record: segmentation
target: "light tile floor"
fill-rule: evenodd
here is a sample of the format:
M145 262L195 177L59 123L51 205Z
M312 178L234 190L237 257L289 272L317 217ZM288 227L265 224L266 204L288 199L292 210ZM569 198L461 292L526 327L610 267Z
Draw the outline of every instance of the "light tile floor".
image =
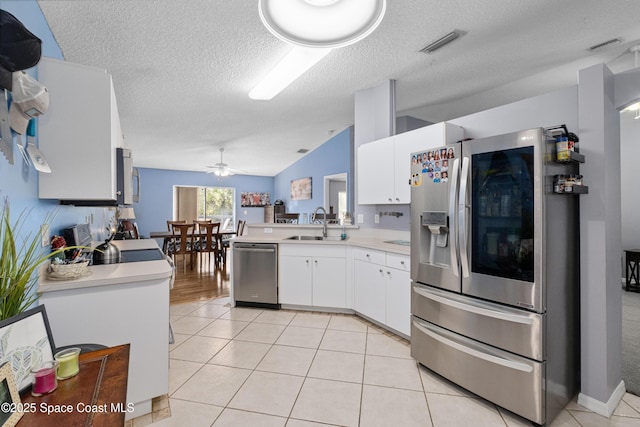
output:
M324 426L489 426L513 427L531 425L527 421L469 393L417 364L411 357L408 342L356 316L242 308L230 308L228 297L215 300L171 306L171 318L176 342L170 347L170 376L169 397L154 402L154 413L128 421L126 426L137 427L151 425L156 427L241 426L278 426L299 427ZM555 427L640 426L640 397L627 393L612 417L607 419L589 411L572 402L551 425Z

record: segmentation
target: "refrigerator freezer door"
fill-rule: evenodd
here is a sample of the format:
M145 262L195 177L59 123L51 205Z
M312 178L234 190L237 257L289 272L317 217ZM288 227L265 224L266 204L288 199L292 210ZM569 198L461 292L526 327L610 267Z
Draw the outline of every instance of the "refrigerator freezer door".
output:
M471 338L534 360L545 361L545 352L543 335L545 316L543 315L487 302L461 295L456 295L418 284L413 283L411 297L411 311L413 315L452 331Z
M416 281L456 292L461 291L460 268L458 257L457 222L457 200L460 164L461 144L457 143L418 152L412 153L411 184L411 252L418 255L411 257L411 278Z
M465 194L460 194L459 217L466 217L464 229L461 229L461 255L470 268L470 275L462 279L462 293L540 313L545 311L542 285L543 271L543 254L544 182L543 176L546 139L541 128L477 140L463 143L464 162L469 162L468 179L460 186L466 188Z
M546 412L543 385L545 374L545 363L532 361L458 335L413 317L411 328L412 345L411 354L417 361L472 392L493 402L538 424L544 424Z

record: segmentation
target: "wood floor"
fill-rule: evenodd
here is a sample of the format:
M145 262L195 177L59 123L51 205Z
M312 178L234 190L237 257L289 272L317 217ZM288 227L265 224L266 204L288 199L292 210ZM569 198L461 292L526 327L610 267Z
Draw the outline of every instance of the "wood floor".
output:
M220 297L229 296L229 274L226 268L215 268L212 256L210 263L206 253L202 258L196 259L192 270L187 256L186 269L181 255L176 256L176 276L173 288L170 292L170 304L177 304L205 300Z

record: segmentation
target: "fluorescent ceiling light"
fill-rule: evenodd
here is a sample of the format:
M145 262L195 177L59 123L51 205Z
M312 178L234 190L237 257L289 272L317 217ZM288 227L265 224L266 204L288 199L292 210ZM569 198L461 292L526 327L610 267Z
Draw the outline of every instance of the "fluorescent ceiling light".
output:
M330 52L331 48L307 48L298 46L294 46L292 50L262 79L263 80L249 92L249 97L258 100L270 100L314 65Z
M334 48L347 46L365 38L375 30L381 22L386 10L386 0L259 0L259 7L260 18L268 30L283 41L306 47Z

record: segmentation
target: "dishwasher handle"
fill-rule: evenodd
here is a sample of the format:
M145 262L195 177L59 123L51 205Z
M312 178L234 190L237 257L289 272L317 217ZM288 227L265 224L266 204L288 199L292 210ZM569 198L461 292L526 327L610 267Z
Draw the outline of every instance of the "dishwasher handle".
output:
M252 248L248 247L236 247L233 249L239 252L253 252L270 253L274 253L275 249Z

